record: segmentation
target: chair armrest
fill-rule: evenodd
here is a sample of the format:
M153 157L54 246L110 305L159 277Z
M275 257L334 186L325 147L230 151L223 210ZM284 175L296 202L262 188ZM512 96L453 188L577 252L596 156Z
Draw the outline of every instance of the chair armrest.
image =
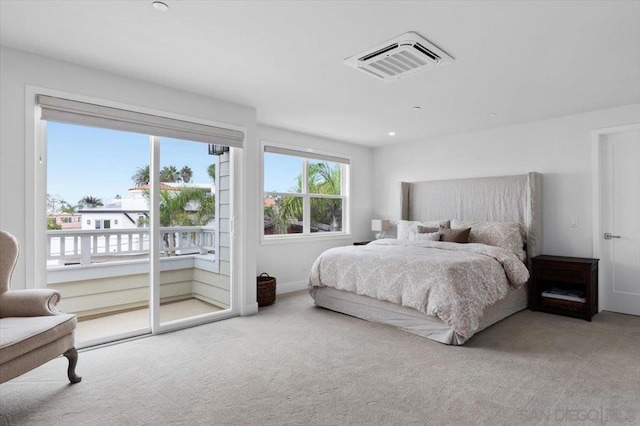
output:
M27 290L18 290L6 291L0 295L0 318L7 317L22 317L45 316L62 314L56 307L61 297L59 291L47 289L31 289Z

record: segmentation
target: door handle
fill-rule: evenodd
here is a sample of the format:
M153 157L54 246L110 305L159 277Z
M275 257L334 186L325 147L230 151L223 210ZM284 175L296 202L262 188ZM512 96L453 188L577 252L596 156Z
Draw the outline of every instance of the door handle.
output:
M608 240L613 239L619 239L622 237L618 235L613 235L610 233L604 233L604 239Z

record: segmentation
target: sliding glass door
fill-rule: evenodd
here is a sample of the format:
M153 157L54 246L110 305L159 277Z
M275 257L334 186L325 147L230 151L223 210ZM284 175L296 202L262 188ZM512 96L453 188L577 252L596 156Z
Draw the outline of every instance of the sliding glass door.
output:
M220 244L221 238L226 242L231 240L225 237L229 219L229 201L220 203L220 191L228 201L228 176L217 176L222 164L226 171L229 154L209 155L209 146L203 143L170 139L159 139L160 150L158 203L159 209L160 279L160 325L230 309L231 286L229 273L220 272L221 255L228 261L229 244Z
M47 160L47 176L46 287L60 291L62 298L59 308L65 312L76 313L79 321L75 338L80 345L96 343L150 332L149 316L150 248L148 191L149 185L149 137L145 135L49 121L46 134Z
M69 123L53 119L41 122L41 141L46 147L46 186L39 192L47 197L47 232L38 239L46 242L46 287L59 290L62 294L61 310L77 314L79 323L75 338L81 347L148 333L155 333L223 318L232 315L231 214L232 186L230 161L232 153L229 147L184 139L157 136L80 124L71 119Z

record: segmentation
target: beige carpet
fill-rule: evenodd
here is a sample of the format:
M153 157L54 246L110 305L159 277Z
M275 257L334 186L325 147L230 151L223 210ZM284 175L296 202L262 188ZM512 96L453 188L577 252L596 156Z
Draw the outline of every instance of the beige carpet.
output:
M601 312L591 322L524 310L479 334L462 347L447 346L385 326L374 324L314 307L311 298L304 292L279 297L275 305L261 309L257 316L234 319L80 353L78 369L84 381L71 387L66 380L66 360L57 359L0 387L0 424L57 425L233 425L435 424L465 425L576 424L638 424L640 420L640 318Z

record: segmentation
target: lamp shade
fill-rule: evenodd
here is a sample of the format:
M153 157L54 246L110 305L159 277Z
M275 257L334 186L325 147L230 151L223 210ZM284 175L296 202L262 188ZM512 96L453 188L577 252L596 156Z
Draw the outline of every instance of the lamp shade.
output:
M371 223L371 230L373 231L380 232L384 232L388 230L390 225L390 221L389 220L385 220L374 219Z

